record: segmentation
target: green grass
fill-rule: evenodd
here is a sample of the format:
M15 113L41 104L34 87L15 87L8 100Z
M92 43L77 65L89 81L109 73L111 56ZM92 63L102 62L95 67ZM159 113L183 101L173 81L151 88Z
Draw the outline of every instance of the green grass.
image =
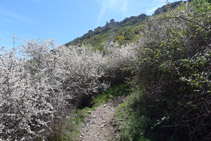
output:
M76 39L72 41L65 44L66 46L72 45L89 44L95 48L93 49L100 49L104 47L103 43L106 42L114 41L120 43L120 44L124 44L129 42L133 42L137 35L139 35L141 34L137 32L133 32L134 29L138 31L139 31L139 26L144 24L145 18L141 19L137 17L135 18L128 19L128 21L124 23L123 22L119 24L109 25L103 27L97 30L99 33L90 32L83 35L83 36ZM126 38L122 40L116 40L119 35L122 35ZM106 28L108 28L107 30L103 30Z
M93 100L94 107L95 106L99 106L106 103L107 102L112 99L118 96L122 96L130 94L130 85L128 84L119 84L121 85L117 85L109 89L102 94L98 96L98 97Z
M117 135L115 140L120 141L124 140L129 141L150 141L150 139L145 139L147 138L143 137L145 127L148 123L149 122L147 117L142 116L138 116L136 111L134 111L131 107L131 105L135 102L138 97L138 94L134 93L132 93L119 107L117 112L115 116L116 118L117 127L119 130L119 134Z
M63 128L63 133L61 137L61 141L74 141L78 139L80 135L79 127L84 121L85 117L87 117L89 111L90 111L94 110L94 106L93 108L89 108L87 107L83 109L77 109L73 111L72 112L69 117L70 117L66 122Z

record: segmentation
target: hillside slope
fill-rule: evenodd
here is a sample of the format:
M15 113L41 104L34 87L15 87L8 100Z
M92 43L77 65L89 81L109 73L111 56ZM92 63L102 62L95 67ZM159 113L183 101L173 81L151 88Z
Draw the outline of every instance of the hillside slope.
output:
M67 46L71 45L84 44L90 44L95 47L99 47L103 46L102 42L107 42L116 41L122 44L126 43L128 41L134 40L135 37L139 36L140 31L139 33L138 26L148 17L144 14L142 14L138 16L133 16L129 18L124 19L123 21L119 22L114 21L114 19L111 19L109 23L107 22L105 26L101 27L97 27L94 31L90 30L89 32L78 38L72 41L65 44Z
M106 42L111 42L113 41L118 43L121 45L126 43L131 42L137 41L140 37L141 36L140 34L142 26L145 20L152 16L148 16L145 14L141 14L138 16L132 16L128 18L125 18L123 21L117 22L113 19L111 19L109 23L108 21L105 26L101 27L98 27L93 30L89 30L87 33L80 37L76 38L76 39L65 44L67 46L74 45L89 44L95 48L99 48L103 47L103 43ZM163 6L159 8L155 11L153 15L155 16L168 11L167 8L171 9L170 10L175 8L179 5L180 5L182 1L178 1L178 2L171 3L166 6L166 5ZM192 0L188 0L190 1Z

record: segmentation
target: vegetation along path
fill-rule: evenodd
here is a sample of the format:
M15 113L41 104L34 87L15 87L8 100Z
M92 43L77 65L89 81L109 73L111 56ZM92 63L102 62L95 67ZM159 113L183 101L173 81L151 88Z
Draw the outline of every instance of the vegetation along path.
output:
M114 137L115 129L115 124L113 120L118 107L123 101L126 98L124 97L117 97L109 102L96 108L95 110L89 112L89 115L85 120L84 124L81 126L80 131L81 132L80 141L108 141L112 140L112 137Z

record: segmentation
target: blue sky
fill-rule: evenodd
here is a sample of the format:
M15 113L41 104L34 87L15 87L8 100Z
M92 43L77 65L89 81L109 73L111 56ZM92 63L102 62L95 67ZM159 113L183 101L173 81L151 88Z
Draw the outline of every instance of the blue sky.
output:
M87 32L99 26L104 26L106 22L111 20L109 19L115 19L115 21L120 21L127 17L139 15L143 13L150 15L159 7L163 6L166 2L166 0L0 0L0 46L5 45L8 47L12 46L13 38L13 34L21 40L25 38L30 40L33 39L54 39L57 44L63 44L68 42L76 38L81 36ZM177 0L169 0L169 2L173 2Z

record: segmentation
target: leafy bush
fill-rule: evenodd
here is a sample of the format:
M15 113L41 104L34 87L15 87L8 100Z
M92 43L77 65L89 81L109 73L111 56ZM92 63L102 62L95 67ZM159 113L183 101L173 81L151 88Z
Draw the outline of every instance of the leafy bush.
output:
M211 51L210 47L211 43L211 17L211 8L210 4L203 0L198 0L180 7L175 10L151 19L143 29L143 35L140 40L139 62L138 69L139 84L144 93L138 103L141 108L137 109L141 115L147 116L151 122L145 129L145 136L163 140L169 139L188 140L210 140L211 122L210 104L211 100L210 90L211 84L211 73L210 75L211 61L210 59Z
M139 98L140 96L137 92L133 92L132 94L128 96L126 100L121 104L120 105L117 112L115 116L116 116L115 120L118 126L119 133L116 135L115 140L120 140L120 141L124 140L128 141L132 141L136 140L145 141L150 140L146 138L144 137L143 137L145 130L146 127L144 126L148 126L150 121L149 121L148 117L143 116L145 115L140 116L138 112L135 110L133 109L135 108L134 106L132 107L133 104L140 100Z

